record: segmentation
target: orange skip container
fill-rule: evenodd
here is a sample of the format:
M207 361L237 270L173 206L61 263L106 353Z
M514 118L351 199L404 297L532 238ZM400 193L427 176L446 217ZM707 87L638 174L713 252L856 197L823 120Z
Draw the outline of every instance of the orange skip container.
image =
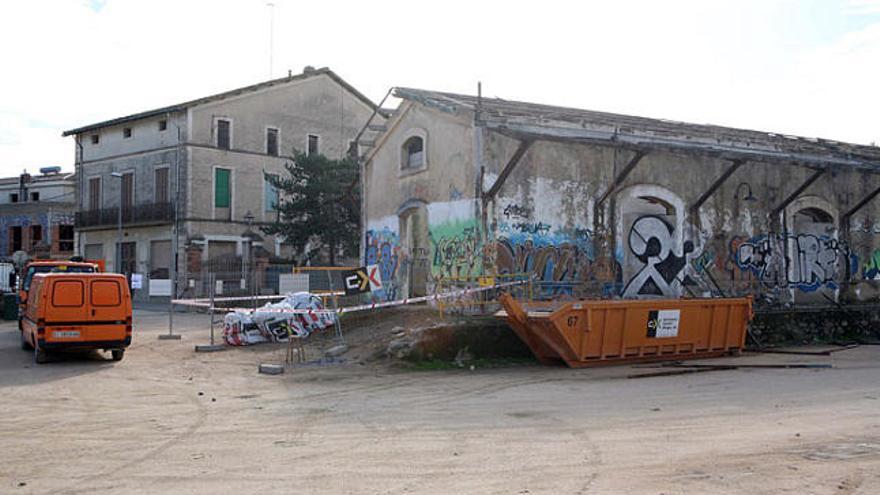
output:
M539 361L547 364L562 361L570 367L578 367L651 361L692 359L738 354L744 346L747 327L753 315L751 298L662 299L642 300L587 300L565 303L561 305L528 307L523 305L507 293L499 299L505 309L496 313L496 317L505 319L524 343L528 345Z

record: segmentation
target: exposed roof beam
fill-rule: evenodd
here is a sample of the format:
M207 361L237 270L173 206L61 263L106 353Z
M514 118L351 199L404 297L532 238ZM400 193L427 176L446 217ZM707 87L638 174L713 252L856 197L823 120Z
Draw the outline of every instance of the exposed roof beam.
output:
M732 163L721 175L694 203L691 207L691 211L697 211L732 174L746 162L743 160L734 160Z
M522 157L531 146L534 141L529 139L520 141L519 145L489 190L483 193L482 198L484 203L485 203L493 199L503 185L510 174L516 166Z
M646 152L640 151L636 151L635 154L621 171L617 174L612 183L608 188L595 203L595 208L598 209L605 200L613 193L618 190L626 178L635 168L640 161L646 154Z
M861 200L843 215L842 217L846 222L853 215L862 208L875 198L880 192L880 187L876 189Z
M808 179L797 188L785 199L771 211L770 216L771 218L775 217L811 185L828 171L824 169L820 169L815 171Z

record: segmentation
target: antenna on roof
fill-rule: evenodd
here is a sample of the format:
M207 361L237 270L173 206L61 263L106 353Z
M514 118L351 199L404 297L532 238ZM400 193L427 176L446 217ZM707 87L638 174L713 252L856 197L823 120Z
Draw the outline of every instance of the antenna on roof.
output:
M274 35L274 9L275 5L271 2L267 2L266 5L270 10L269 29L269 79L273 78L272 77L273 69L273 57Z

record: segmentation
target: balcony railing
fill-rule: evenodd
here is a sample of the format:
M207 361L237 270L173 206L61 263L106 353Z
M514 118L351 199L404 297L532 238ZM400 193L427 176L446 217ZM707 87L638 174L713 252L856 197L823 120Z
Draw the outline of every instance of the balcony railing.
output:
M174 215L174 208L172 202L154 203L136 205L122 208L122 225L152 224L172 222ZM75 223L77 228L105 226L116 226L118 221L118 207L81 211L76 212Z

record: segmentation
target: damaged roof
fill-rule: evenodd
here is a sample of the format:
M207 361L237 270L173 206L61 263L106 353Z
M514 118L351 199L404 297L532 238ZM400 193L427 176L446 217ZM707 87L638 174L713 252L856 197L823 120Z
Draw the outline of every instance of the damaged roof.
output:
M134 121L184 110L188 108L202 104L257 91L274 86L302 80L321 75L325 75L329 77L371 108L388 117L383 109L377 109L377 105L359 91L344 80L329 68L325 67L317 69L308 68L303 73L267 81L196 99L177 104L137 113L96 123L65 131L61 134L64 137L68 136Z
M516 139L563 141L622 146L638 149L660 149L701 153L728 159L795 163L820 167L845 166L880 172L880 147L711 125L697 124L562 107L409 88L396 88L395 96L453 114L461 110L474 112L477 124Z

